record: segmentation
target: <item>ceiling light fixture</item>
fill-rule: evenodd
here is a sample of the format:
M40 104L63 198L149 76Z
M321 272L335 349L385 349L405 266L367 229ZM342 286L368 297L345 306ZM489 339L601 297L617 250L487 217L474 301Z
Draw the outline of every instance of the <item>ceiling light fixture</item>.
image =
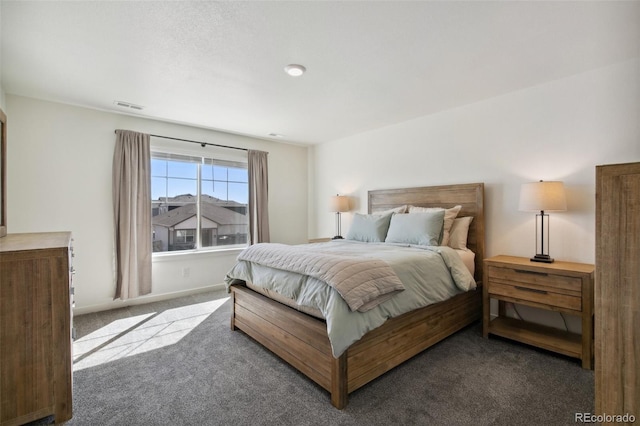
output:
M306 70L307 69L303 66L298 64L290 64L286 66L285 65L284 69L287 74L291 76L296 77L301 76Z

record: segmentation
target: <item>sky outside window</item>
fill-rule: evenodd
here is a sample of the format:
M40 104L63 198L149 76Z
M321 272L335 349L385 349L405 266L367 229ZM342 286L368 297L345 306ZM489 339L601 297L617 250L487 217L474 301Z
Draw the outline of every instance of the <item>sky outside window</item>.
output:
M151 169L152 173L152 199L157 200L161 197L173 197L185 194L197 195L197 164L183 161L152 159ZM213 165L201 165L202 179L202 193L224 200L235 201L242 204L248 204L248 178L246 169Z

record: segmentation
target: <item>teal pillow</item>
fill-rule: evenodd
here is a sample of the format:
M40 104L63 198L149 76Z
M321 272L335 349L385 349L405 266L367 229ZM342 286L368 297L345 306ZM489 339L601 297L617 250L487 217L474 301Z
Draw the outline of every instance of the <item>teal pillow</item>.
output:
M355 213L352 223L345 239L366 242L383 242L385 239L391 218L393 214L377 215L370 215Z
M401 215L394 215L391 219L385 242L392 243L402 243L420 245L435 246L439 245L442 233L444 220L444 209L438 211L424 212Z

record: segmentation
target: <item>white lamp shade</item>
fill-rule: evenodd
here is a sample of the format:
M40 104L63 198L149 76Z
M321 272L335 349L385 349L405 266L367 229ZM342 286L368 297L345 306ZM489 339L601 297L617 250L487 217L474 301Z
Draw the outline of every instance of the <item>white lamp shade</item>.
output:
M337 195L330 198L330 207L329 212L345 212L349 211L349 200L347 196L341 196Z
M557 181L539 181L541 182L526 183L521 186L519 206L519 211L566 211L567 209L565 192L563 182Z

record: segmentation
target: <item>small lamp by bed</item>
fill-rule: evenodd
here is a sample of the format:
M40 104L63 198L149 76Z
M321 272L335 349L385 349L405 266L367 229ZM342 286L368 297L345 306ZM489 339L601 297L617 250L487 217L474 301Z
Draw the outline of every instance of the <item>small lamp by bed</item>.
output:
M338 193L336 196L332 196L330 200L330 211L336 213L336 234L332 239L344 239L341 235L341 213L349 211L349 200L347 196L340 196Z
M567 211L566 198L563 183L559 181L542 181L522 184L521 188L519 206L519 211L540 211L536 216L536 255L529 260L537 262L553 263L554 259L549 256L549 215L544 212L551 211ZM545 228L545 218L547 223Z

